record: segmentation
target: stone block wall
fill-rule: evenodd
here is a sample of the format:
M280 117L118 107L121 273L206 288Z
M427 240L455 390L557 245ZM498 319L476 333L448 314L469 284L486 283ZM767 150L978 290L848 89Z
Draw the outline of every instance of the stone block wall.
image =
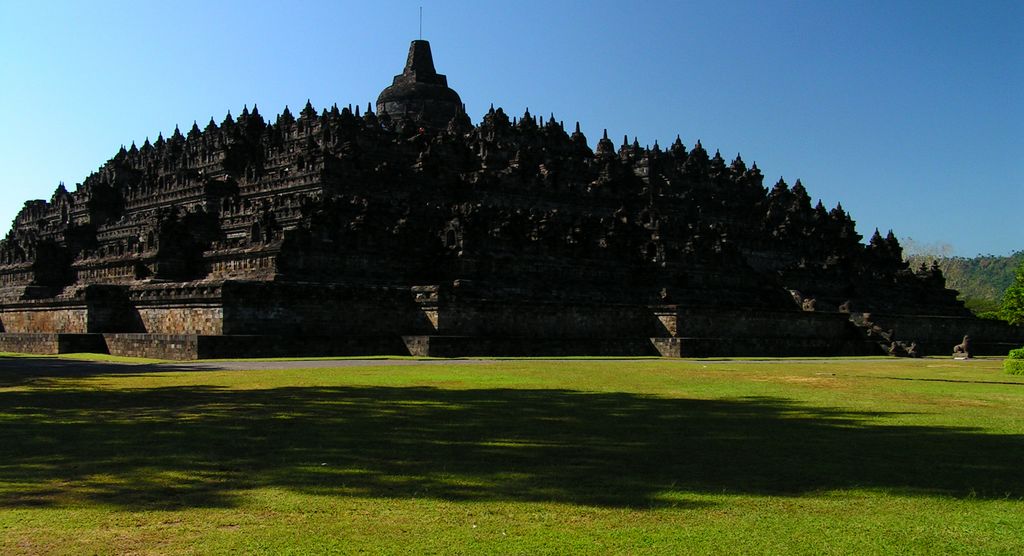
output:
M1024 327L1009 325L1002 321L963 317L928 316L918 315L892 315L871 313L868 318L883 329L893 331L896 339L907 342L916 342L921 353L925 355L950 355L953 347L961 342L964 335L970 335L972 350L976 355L1006 355L1010 349L1024 346Z
M14 333L87 333L89 329L88 309L84 306L57 306L42 304L19 304L19 306L7 306L0 310L0 320L3 332Z
M768 356L810 356L865 355L877 353L877 347L865 341L844 313L789 311L737 311L661 307L653 309L664 333L651 340L660 353L667 357Z
M144 331L154 334L185 334L216 335L221 333L223 329L223 308L218 306L182 306L150 306L137 309L138 317Z
M177 360L189 360L199 358L199 337L195 335L181 334L166 334L115 333L102 335L110 354L119 356Z
M449 357L502 356L508 357L529 356L642 356L655 356L660 355L648 338L531 338L500 336L483 337L422 335L402 337L408 353L415 356Z
M752 338L731 338L727 337L707 338L675 337L677 338L652 338L652 341L662 356L669 357L820 357L867 355L878 354L871 345L855 338L831 338L827 337L809 338L760 337Z
M0 323L4 332L80 334L118 331L141 330L140 325L135 324L137 317L130 303L127 287L104 284L70 288L57 297L45 299L32 299L3 303L0 307Z
M102 336L108 350L112 355L177 360L186 360L237 357L343 356L348 355L404 355L408 353L399 337L354 337L342 338L318 336L218 335L167 334L130 334L106 334Z
M230 282L152 283L130 286L101 285L71 290L56 299L18 301L0 306L0 349L27 353L62 353L70 351L98 351L124 355L170 359L253 356L413 354L462 356L483 355L661 355L690 357L713 356L828 356L878 353L878 343L870 344L844 313L761 310L735 310L669 305L613 304L480 299L464 293L448 297L437 287L372 287L331 283ZM1024 346L1024 328L974 318L875 314L870 319L886 330L893 329L897 340L917 342L921 354L946 354L969 333L976 354L1004 355L1010 348Z
M2 333L0 337L0 351L46 355L53 355L63 353L106 353L106 348L102 336L97 334L58 334L36 333Z
M199 336L198 353L200 358L253 357L341 356L372 355L408 355L399 336L358 336L340 337L318 336L239 336Z
M436 334L441 335L488 337L512 337L544 339L551 338L563 339L578 338L612 338L616 337L643 338L661 335L657 321L647 307L640 305L529 303L481 301L474 302L458 301L438 305Z
M132 287L129 294L133 322L130 326L112 327L104 332L165 334L170 335L214 335L223 333L223 283L218 281L193 282L164 284L158 283L141 285Z
M318 336L392 336L430 332L431 328L426 316L413 301L413 295L408 288L381 288L318 284L234 282L224 284L223 334L313 335Z
M848 315L844 313L789 311L736 311L679 308L674 312L660 312L660 319L669 330L674 329L673 336L698 337L817 339L846 339L854 337L855 331L848 321Z

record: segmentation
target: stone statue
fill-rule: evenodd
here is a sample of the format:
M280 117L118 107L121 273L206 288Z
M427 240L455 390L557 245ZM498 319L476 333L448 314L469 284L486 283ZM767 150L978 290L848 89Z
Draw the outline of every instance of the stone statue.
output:
M967 359L971 358L970 343L970 337L967 335L965 335L961 343L953 347L953 357L957 359Z

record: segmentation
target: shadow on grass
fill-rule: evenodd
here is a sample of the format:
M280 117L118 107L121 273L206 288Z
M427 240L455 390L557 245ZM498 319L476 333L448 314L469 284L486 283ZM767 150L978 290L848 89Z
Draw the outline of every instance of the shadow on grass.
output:
M161 509L234 505L246 489L268 486L327 496L414 497L465 500L550 501L610 507L651 507L669 503L658 496L668 489L682 493L798 494L814 490L858 487L893 489L908 493L998 498L1024 495L1024 440L1019 436L984 434L977 430L882 425L874 422L878 414L860 414L799 405L781 398L746 398L722 401L671 399L620 393L502 389L451 390L422 387L322 387L237 390L208 387L175 387L129 390L105 390L66 387L0 391L0 507L60 505L75 502L103 503L128 509Z
M922 382L956 383L965 384L983 384L1004 385L1024 387L1024 382L981 380L952 379L940 378L914 377L900 377L878 376L861 376L860 378L901 381Z
M156 372L177 372L219 370L216 365L192 362L184 363L115 363L107 361L96 361L69 359L60 359L53 357L0 357L0 388L29 385L45 385L49 379L86 378L97 376L150 374Z

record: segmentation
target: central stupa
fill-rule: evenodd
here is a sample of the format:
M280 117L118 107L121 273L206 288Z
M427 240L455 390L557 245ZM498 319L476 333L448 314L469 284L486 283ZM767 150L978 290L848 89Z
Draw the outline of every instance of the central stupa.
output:
M424 40L416 40L411 43L405 67L402 73L394 77L393 84L382 91L376 102L378 113L387 115L397 121L409 121L435 128L442 128L464 109L459 94L449 87L446 76L436 72L429 42Z

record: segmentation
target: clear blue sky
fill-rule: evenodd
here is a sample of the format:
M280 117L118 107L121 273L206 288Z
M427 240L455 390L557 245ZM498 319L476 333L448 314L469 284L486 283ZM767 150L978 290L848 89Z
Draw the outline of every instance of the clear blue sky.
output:
M977 1L629 2L437 1L387 2L59 2L0 0L0 105L4 113L0 145L0 226L5 228L26 199L49 198L60 180L72 188L125 144L208 121L257 103L267 117L311 99L315 106L370 102L402 67L409 41L418 37L418 6L424 6L423 37L432 43L436 65L462 97L475 122L492 102L515 116L527 109L581 125L593 145L604 127L617 142L627 133L644 144L669 143L678 132L689 147L698 139L730 159L738 152L761 167L769 186L781 175L790 183L800 177L812 195L831 207L841 200L866 237L877 227L924 244L952 244L956 255L1005 254L1024 247L1024 2Z

